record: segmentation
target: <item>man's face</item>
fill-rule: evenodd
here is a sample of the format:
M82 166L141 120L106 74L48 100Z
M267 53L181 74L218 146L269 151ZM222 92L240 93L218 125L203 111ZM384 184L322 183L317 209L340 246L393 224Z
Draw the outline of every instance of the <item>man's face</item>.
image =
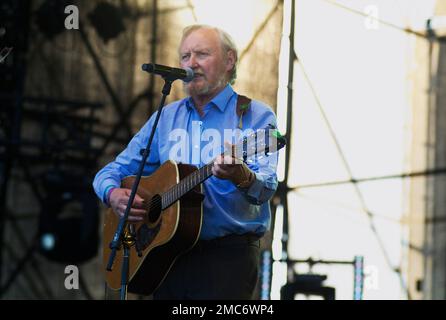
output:
M188 67L194 70L195 78L190 82L185 84L186 92L192 96L214 95L226 85L228 77L227 72L233 68L233 53L229 51L229 54L223 53L219 36L215 30L209 29L199 29L194 31L185 38L180 47L180 63L183 68Z

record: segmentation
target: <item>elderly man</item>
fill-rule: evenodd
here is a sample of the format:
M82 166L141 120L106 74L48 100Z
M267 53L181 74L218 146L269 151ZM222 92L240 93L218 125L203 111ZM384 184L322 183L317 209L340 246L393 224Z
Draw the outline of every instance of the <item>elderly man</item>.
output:
M269 201L277 187L276 169L277 155L247 164L234 163L230 156L215 157L212 168L212 176L203 183L204 195L202 227L197 244L178 258L162 283L154 293L154 299L252 299L258 278L260 247L259 240L269 227L270 221ZM243 100L249 102L249 107L240 111L239 95L230 87L236 78L237 50L230 36L221 29L204 25L193 25L184 29L179 48L180 66L194 70L194 79L183 86L188 97L164 106L151 148L151 153L144 170L144 176L153 173L161 164L170 159L200 166L205 164L206 153L199 152L210 136L225 137L225 130L248 129L256 130L276 123L276 118L270 107L256 100ZM94 187L99 198L113 209L115 213L123 216L131 190L120 187L120 181L126 176L135 174L140 156L139 151L146 145L155 118L154 114L131 141L125 150L113 161L98 172L94 181ZM141 221L146 212L143 208L143 199L137 195L129 214L129 221ZM177 146L179 137L187 138L186 151L179 155ZM226 141L218 141L219 146Z

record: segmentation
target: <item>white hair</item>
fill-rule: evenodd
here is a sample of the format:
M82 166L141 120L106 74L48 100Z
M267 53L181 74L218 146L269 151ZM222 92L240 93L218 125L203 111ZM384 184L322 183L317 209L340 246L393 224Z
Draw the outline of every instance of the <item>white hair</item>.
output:
M208 25L202 24L195 24L186 27L183 29L183 33L180 44L181 45L187 36L188 36L194 31L202 29L206 29L215 30L219 35L221 42L222 48L225 54L231 50L234 54L235 59L233 68L230 72L229 83L232 84L234 83L237 76L237 72L238 52L237 48L231 36L225 31L219 28Z

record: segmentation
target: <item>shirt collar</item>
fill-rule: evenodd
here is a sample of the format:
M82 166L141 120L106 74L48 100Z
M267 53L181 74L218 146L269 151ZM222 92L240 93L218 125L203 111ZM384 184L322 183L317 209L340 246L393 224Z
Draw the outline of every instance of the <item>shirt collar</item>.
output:
M224 112L226 107L227 106L230 99L233 95L235 93L231 85L227 84L224 89L219 92L208 104L208 105L212 104L216 106L222 112ZM186 106L189 108L193 108L194 104L191 97L187 97L189 98L186 98Z

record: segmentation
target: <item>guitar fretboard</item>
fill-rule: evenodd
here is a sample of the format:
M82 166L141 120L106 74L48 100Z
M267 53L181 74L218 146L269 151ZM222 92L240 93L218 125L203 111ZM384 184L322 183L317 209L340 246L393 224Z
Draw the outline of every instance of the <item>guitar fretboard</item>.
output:
M230 155L238 159L242 159L245 163L250 156L255 156L255 162L259 156L268 155L269 152L275 152L284 146L285 146L286 141L275 128L274 126L268 125L265 129L261 129L250 135L243 138L239 144L232 146L231 150L227 150L220 156ZM161 209L163 210L167 208L195 187L203 182L212 175L212 170L213 162L210 162L192 173L183 179L177 184L161 195Z
M162 195L162 210L167 208L179 199L184 195L195 187L203 182L212 175L212 167L213 163L208 163L210 164L205 165L192 173L180 181L180 182L164 193Z

